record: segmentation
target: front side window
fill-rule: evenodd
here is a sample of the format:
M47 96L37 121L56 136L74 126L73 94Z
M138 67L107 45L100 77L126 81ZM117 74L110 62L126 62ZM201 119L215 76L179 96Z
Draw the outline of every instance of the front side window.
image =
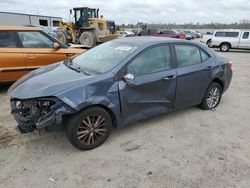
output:
M188 45L177 45L175 46L177 57L178 67L180 67L192 65L201 63L207 60L210 56L198 48L199 47Z
M167 70L171 68L170 47L168 46L159 46L148 50L135 59L133 62L128 65L127 69L127 73L133 74L135 76L139 76L147 74L156 72L161 71Z
M54 44L54 42L50 39L41 33L39 32L31 32L25 31L23 32L18 32L18 34L24 48L53 48Z
M248 39L249 37L249 32L244 32L242 39L243 38L244 39Z
M73 59L73 63L74 63L83 69L94 74L100 74L108 72L121 62L122 60L132 53L137 49L137 46L133 45L134 44L120 42L116 41L110 41L93 48L78 56Z
M16 48L17 46L14 35L12 32L6 31L0 31L0 48Z

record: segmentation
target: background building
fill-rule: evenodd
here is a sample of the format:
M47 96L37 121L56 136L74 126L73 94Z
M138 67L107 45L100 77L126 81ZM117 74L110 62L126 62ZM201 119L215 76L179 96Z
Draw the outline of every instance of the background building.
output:
M44 16L40 15L24 14L20 13L4 12L0 12L0 25L16 26L29 25L29 24L33 25L37 25L53 27L58 27L60 22L63 19L60 17Z

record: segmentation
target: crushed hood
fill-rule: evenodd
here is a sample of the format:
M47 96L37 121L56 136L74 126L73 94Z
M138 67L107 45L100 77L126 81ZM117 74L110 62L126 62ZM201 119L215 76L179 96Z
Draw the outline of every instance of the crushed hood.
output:
M29 73L20 79L11 86L8 92L11 98L26 99L32 98L49 96L53 96L62 91L72 88L85 85L88 81L93 80L93 76L86 75L82 73L79 73L67 67L61 62L59 63L53 64L36 70Z

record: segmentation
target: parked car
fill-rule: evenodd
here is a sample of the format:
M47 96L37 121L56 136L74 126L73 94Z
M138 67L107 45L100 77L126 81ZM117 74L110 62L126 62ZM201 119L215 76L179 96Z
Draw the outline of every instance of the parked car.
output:
M204 35L202 33L198 31L193 31L196 32L196 38L200 38Z
M184 39L186 38L185 34L181 33L178 33L180 32L174 30L164 29L152 28L154 29L145 29L140 32L139 32L138 36L149 36L166 37L175 38Z
M120 31L118 34L119 37L134 36L135 34L135 33L128 31Z
M186 40L192 40L194 38L189 34L191 33L184 32L186 31L178 30L178 32L185 34L186 38Z
M227 52L231 49L250 49L250 39L249 34L250 30L223 30L221 31L216 31L212 37L210 46L213 47L219 47L221 52Z
M196 32L190 30L187 30L183 31L185 34L191 36L192 40L193 39L197 38L196 34L197 36Z
M69 48L41 30L41 29L33 27L26 27L22 26L18 27L8 26L0 26L0 83L7 82L11 82L15 81L30 71L41 67L50 64L63 60L67 59L75 55L83 52L85 50Z
M83 150L92 149L102 144L108 137L112 127L119 128L136 121L157 115L167 113L190 106L197 105L206 110L214 109L219 105L222 95L229 87L232 76L232 63L216 55L213 50L199 43L195 43L182 40L161 38L161 37L133 37L114 40L100 45L74 58L36 70L17 81L8 91L11 98L11 112L18 123L21 133L33 132L35 129L49 131L64 130L70 142L76 147Z

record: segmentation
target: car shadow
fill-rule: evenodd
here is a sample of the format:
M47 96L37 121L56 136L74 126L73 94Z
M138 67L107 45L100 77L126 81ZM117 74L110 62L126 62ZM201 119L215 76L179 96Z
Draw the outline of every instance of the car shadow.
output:
M8 93L7 92L8 90L11 85L12 84L1 84L0 87L0 94Z
M146 128L160 128L165 121L171 122L173 118L181 117L183 115L197 111L200 111L200 109L196 107L189 107L191 108L182 109L171 113L159 115L154 117L144 119L134 123L128 125L121 128L113 128L109 137L105 143L100 147L93 149L104 150L110 145L114 143L111 142L117 142L121 136L126 138L128 134L132 134L140 129L142 130ZM20 134L15 138L15 143L19 143L20 139L28 145L30 145L29 147L34 149L39 148L46 148L46 152L50 152L54 151L71 153L69 152L83 152L72 146L66 137L65 132L61 132L43 133L40 136L37 131L24 136ZM94 150L84 151L89 152Z
M250 50L246 50L242 49L243 50L235 49L230 49L229 52L222 52L218 49L214 49L215 52L226 53L250 53Z

